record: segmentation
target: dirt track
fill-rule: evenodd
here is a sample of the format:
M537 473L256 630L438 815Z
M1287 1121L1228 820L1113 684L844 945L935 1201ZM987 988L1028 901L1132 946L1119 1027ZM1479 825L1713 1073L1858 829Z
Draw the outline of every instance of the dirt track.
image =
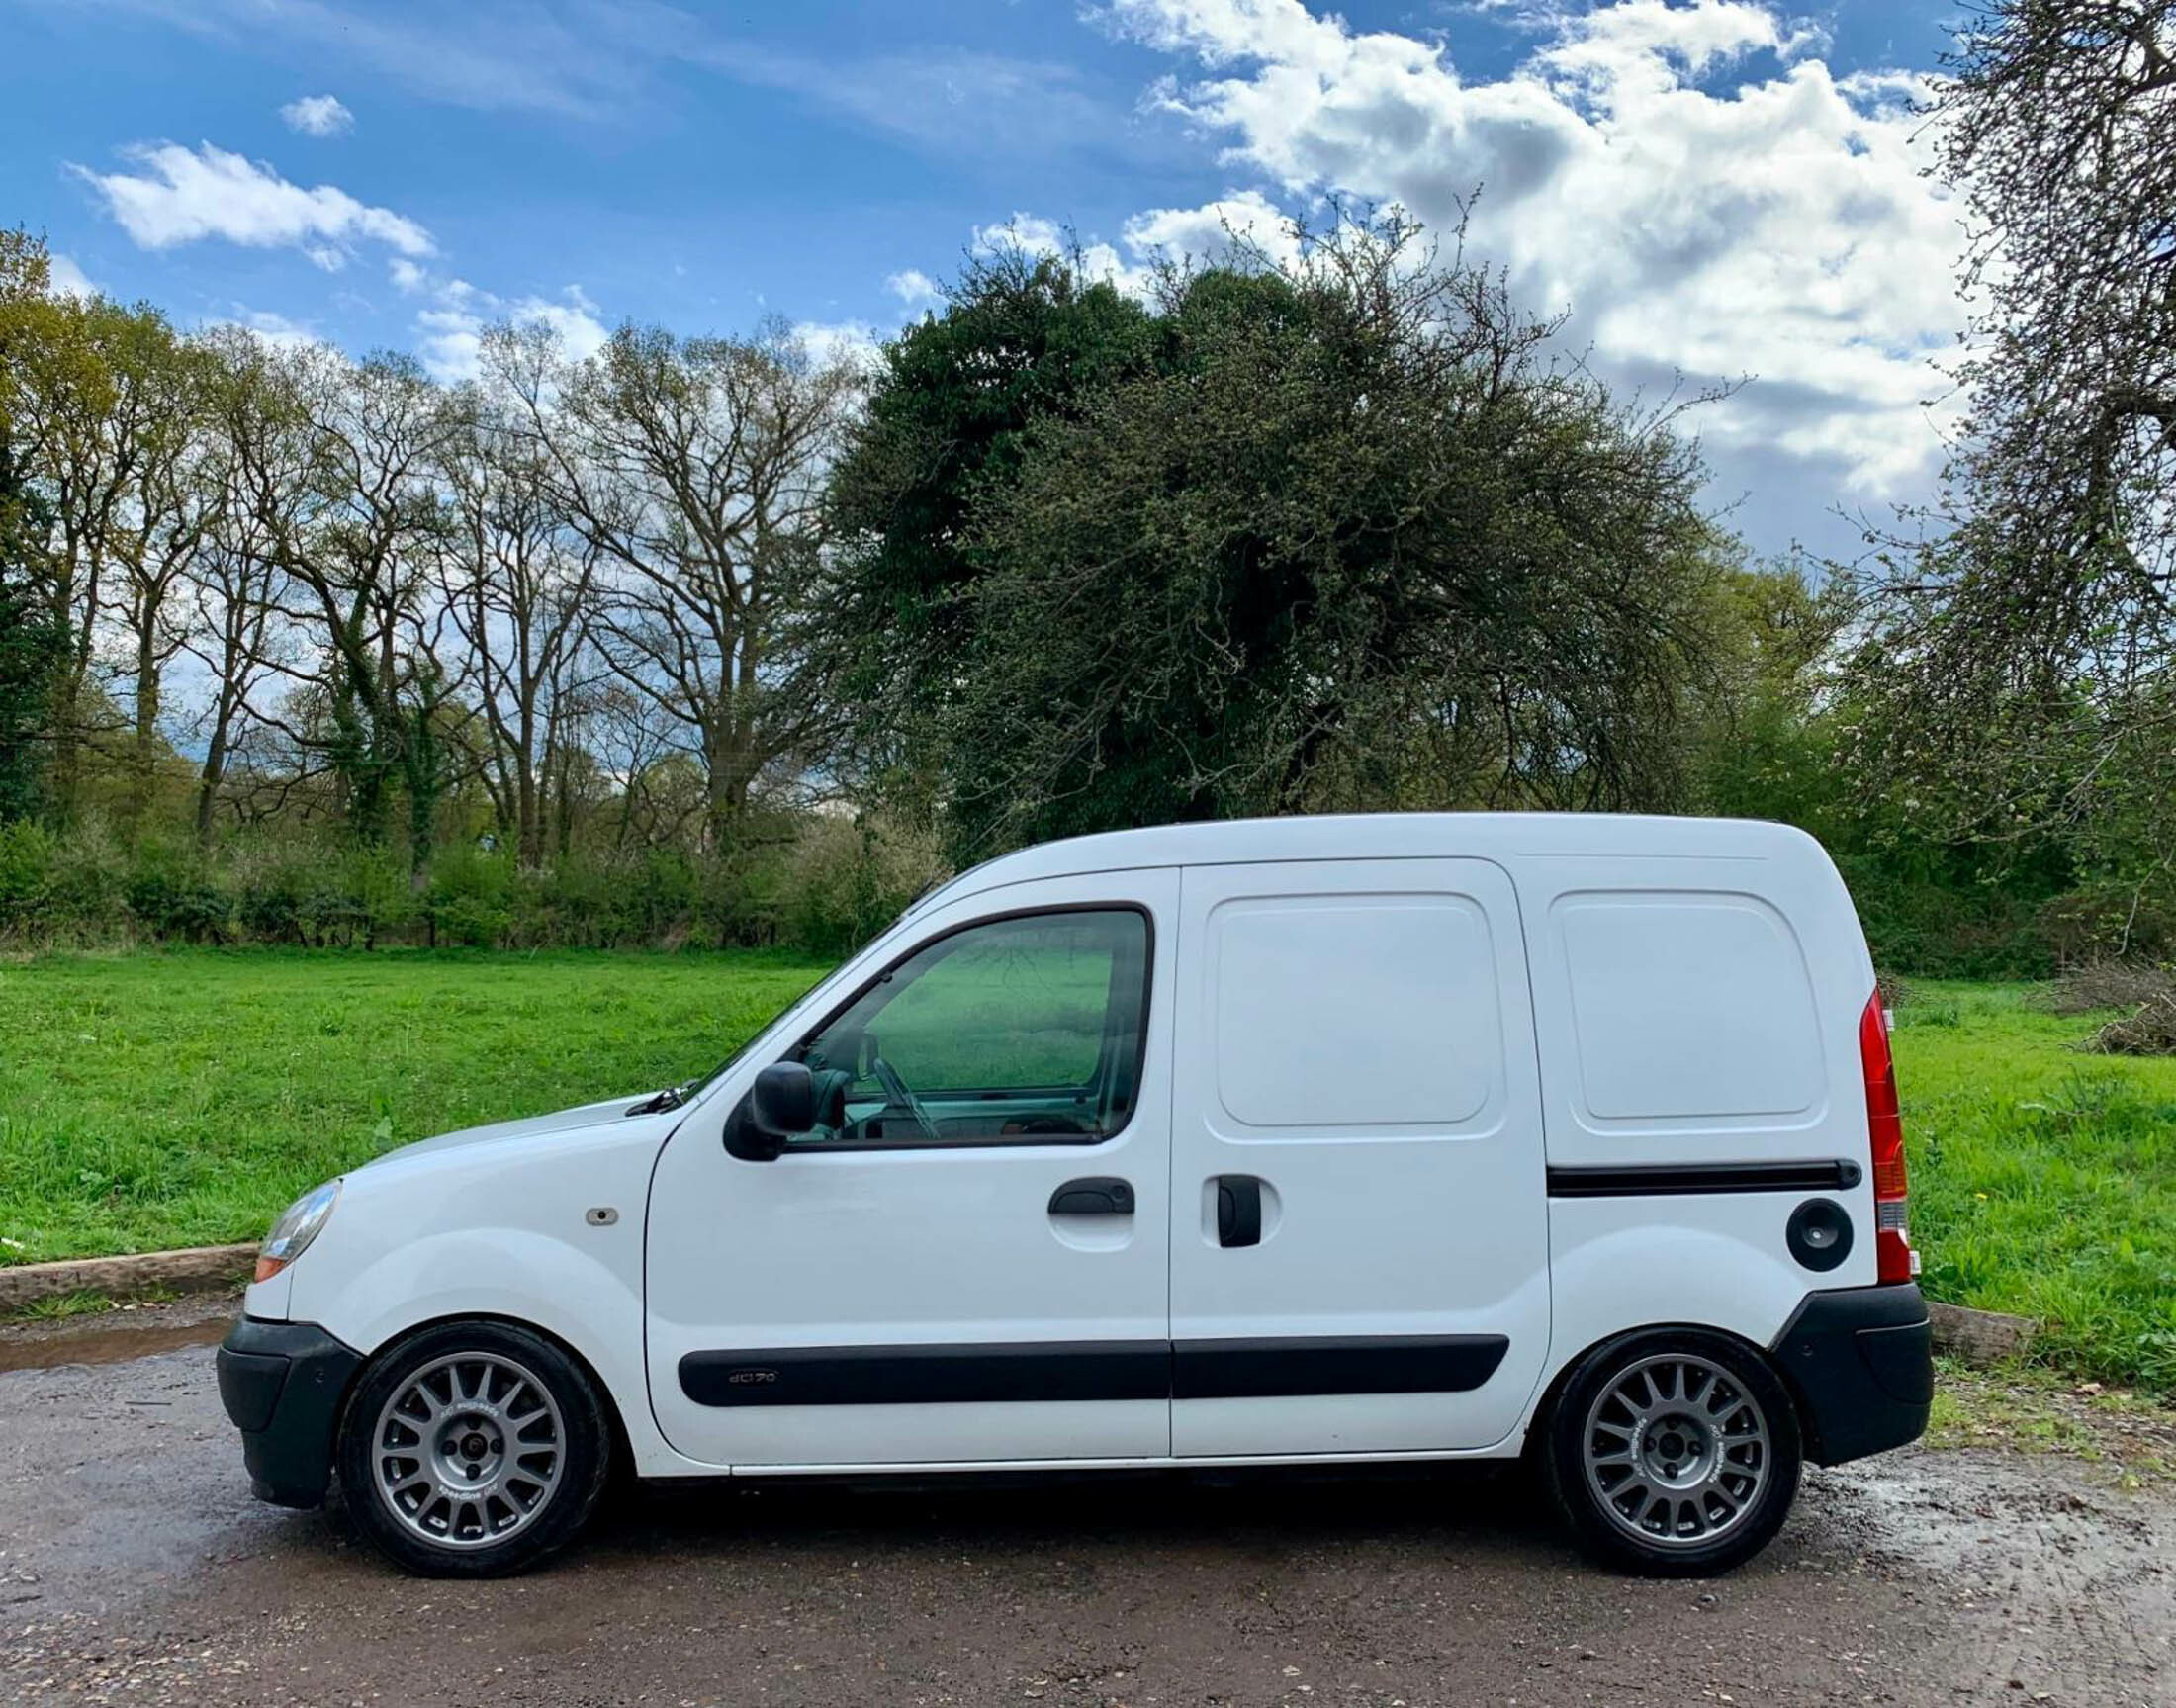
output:
M0 1335L0 1696L27 1701L565 1704L1299 1704L1303 1705L1964 1703L2176 1704L2176 1503L2164 1492L2124 1493L2079 1465L2005 1452L1911 1452L1810 1478L1792 1524L1761 1561L1720 1583L1658 1583L1605 1576L1576 1558L1515 1478L1467 1475L1330 1483L1273 1478L1225 1487L1098 1481L992 1491L849 1492L814 1488L623 1496L586 1545L538 1576L463 1587L400 1578L360 1547L340 1515L284 1514L252 1502L211 1377L215 1312L200 1305L99 1320L88 1336Z

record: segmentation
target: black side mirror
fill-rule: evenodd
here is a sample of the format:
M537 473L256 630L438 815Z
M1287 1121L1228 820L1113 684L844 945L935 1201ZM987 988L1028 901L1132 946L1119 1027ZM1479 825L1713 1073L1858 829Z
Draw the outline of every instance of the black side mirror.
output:
M815 1125L815 1091L809 1068L798 1061L773 1062L759 1073L752 1087L728 1116L722 1139L729 1154L746 1161L776 1160L790 1137L810 1131Z

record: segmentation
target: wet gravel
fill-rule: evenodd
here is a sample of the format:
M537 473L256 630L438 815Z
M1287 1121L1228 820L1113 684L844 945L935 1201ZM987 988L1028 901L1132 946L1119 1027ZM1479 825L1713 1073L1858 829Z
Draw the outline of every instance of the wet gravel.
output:
M340 1513L288 1514L254 1503L214 1391L209 1341L231 1306L198 1304L66 1330L0 1332L0 1699L30 1702L475 1704L1214 1704L1405 1705L2006 1703L2176 1706L2176 1500L2164 1486L2127 1492L2076 1462L1997 1450L1911 1451L1810 1477L1790 1526L1759 1562L1716 1583L1650 1582L1603 1574L1575 1556L1514 1474L1317 1480L1276 1474L1211 1486L1161 1480L1089 1480L991 1489L626 1491L578 1550L530 1578L466 1586L400 1577L361 1546Z

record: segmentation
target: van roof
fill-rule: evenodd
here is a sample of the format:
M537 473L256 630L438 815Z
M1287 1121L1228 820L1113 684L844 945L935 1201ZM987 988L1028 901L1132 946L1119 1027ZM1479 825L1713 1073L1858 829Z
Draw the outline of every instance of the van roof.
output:
M919 912L942 899L1029 880L1130 868L1272 861L1477 856L1489 858L1616 855L1650 858L1768 859L1790 851L1828 862L1812 838L1792 827L1760 820L1589 813L1418 812L1297 816L1157 826L1057 840L1017 851L974 866L927 893L910 912Z

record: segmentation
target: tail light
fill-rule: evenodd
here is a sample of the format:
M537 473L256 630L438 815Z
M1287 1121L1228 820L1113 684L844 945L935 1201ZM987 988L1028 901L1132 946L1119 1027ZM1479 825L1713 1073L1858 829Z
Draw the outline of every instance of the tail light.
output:
M1886 1020L1878 988L1868 1001L1860 1020L1859 1038L1867 1109L1876 1226L1877 1281L1883 1284L1909 1282L1919 1273L1919 1259L1909 1240L1907 1182L1900 1110Z

